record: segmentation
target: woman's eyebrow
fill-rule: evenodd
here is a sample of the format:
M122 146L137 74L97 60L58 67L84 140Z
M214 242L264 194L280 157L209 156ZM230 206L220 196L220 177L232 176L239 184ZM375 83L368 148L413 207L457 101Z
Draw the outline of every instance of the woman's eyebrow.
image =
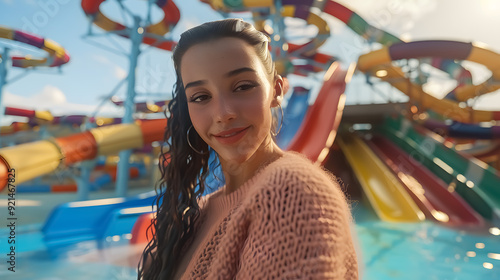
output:
M224 76L229 77L239 74L243 72L257 72L253 69L248 67L242 67L228 72L228 73Z
M225 74L226 77L230 77L245 72L252 72L256 73L257 72L253 69L248 67L243 67L233 70L232 70ZM202 85L207 83L207 81L205 80L200 80L196 81L187 83L183 90L185 90L191 87L194 87Z
M186 84L184 88L184 90L188 89L190 87L194 87L202 85L207 83L207 81L205 80L200 80L192 82Z

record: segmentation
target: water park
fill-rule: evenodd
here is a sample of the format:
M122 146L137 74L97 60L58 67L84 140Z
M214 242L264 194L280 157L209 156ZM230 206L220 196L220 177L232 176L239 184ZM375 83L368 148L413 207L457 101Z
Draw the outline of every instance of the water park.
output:
M417 40L398 31L412 28L403 25L419 17L416 12L447 14L429 1L351 1L315 0L148 0L14 1L2 0L0 4L0 209L3 226L0 230L0 279L137 279L137 264L148 239L146 231L154 215L155 188L161 176L159 154L170 149L164 141L167 109L175 77L170 57L181 32L202 22L226 18L243 18L271 38L270 48L278 73L289 80L290 89L284 96L282 127L275 140L282 149L301 153L342 180L355 222L352 232L356 240L361 279L500 279L500 67L500 48L451 36L433 37L432 25L422 27ZM223 186L217 168L208 178L211 191ZM496 1L480 1L484 12L500 7L484 4Z

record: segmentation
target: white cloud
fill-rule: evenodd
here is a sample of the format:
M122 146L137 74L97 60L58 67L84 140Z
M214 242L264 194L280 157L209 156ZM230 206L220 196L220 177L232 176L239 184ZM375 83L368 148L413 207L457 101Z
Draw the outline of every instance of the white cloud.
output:
M48 85L46 85L39 94L37 94L30 98L35 102L35 104L44 104L58 105L67 103L67 101L66 97L62 91L58 88L54 86Z
M115 77L117 77L119 79L123 79L127 77L127 72L122 68L118 66L115 66L114 69L114 73Z

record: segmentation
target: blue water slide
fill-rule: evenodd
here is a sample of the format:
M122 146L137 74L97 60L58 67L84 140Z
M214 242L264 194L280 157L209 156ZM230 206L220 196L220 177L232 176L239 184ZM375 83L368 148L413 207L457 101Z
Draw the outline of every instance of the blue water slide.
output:
M51 246L66 245L87 240L97 240L104 237L106 232L113 228L114 220L123 224L119 227L124 230L119 232L115 231L111 234L120 234L129 233L137 217L141 214L149 212L152 210L151 206L156 196L154 191L150 191L130 198L114 198L65 203L54 208L42 229L45 241L47 246ZM125 225L121 222L128 220ZM123 211L119 210L130 209Z
M309 106L308 102L310 91L301 87L295 87L293 92L284 111L283 127L282 128L277 136L276 140L279 147L286 150L289 144L295 135L302 124L306 113Z

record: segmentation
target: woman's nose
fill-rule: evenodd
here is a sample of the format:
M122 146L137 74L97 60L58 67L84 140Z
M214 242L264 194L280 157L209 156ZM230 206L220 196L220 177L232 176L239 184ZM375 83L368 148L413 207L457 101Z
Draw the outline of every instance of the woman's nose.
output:
M220 98L217 103L217 105L215 108L214 116L215 116L217 122L227 122L232 120L237 117L236 116L236 112L234 104L229 100L224 98Z

